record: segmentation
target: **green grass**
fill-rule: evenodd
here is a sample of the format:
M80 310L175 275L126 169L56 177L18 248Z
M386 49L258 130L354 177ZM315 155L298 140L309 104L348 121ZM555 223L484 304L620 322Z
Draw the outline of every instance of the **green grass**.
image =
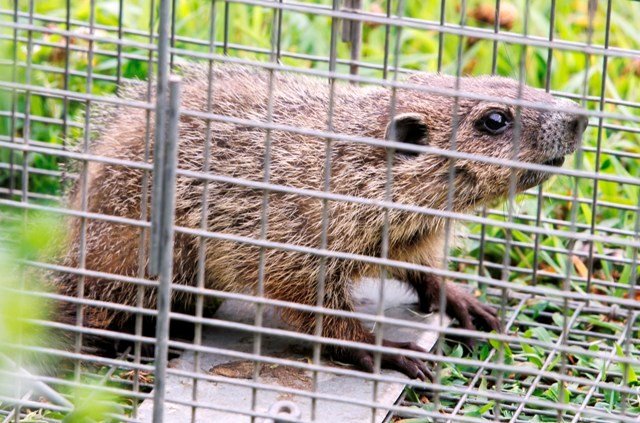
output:
M460 358L465 357L483 362L502 363L522 369L561 372L570 375L593 381L600 375L596 390L589 396L591 386L586 383L561 383L552 377L537 377L523 372L502 372L484 369L474 387L479 391L495 391L498 378L502 378L501 392L521 398L528 394L532 385L531 398L555 403L561 401L579 406L586 402L588 408L610 413L620 411L624 400L626 411L632 415L640 413L640 395L630 395L625 398L610 386L627 386L639 389L640 365L637 361L627 367L614 359L626 356L640 358L640 352L636 345L631 344L627 346L620 342L626 323L623 319L582 312L576 318L569 333L567 342L574 352L565 355L555 354L553 348L531 345L527 340L535 340L551 345L558 342L564 318L562 308L549 301L529 301L524 311L518 314L511 332L520 336L519 342L503 343L496 341L476 344L472 350L460 343L451 341L444 345L444 354L448 357ZM444 385L464 388L469 386L479 367L471 364L459 365L444 362L440 382ZM466 400L460 411L460 415L494 421L496 401L473 393ZM556 412L552 408L528 404L526 408L519 417L519 421L542 422L559 422ZM433 397L430 393L407 388L406 395L407 406L434 411ZM462 395L455 393L442 393L439 399L442 408L450 412L455 407ZM513 417L515 404L504 400L500 409L500 417L507 420ZM434 420L427 418L401 419L397 422L408 423L429 423ZM588 354L605 351L612 357L611 362ZM571 421L572 415L565 413L564 421ZM573 310L566 315L570 321L573 316ZM500 348L504 351L501 359L499 352Z
M577 95L600 96L603 78L606 82L605 95L608 99L640 103L640 59L610 58L603 74L603 57L556 49L553 53L553 67L548 68L547 49L498 43L496 73L519 78L520 60L525 62L525 82L544 89L548 71L551 90ZM584 147L594 149L600 143L604 151L596 168L596 154L586 150L579 162L574 157L564 167L611 175L640 178L640 160L621 156L617 153L640 154L640 125L623 120L607 119L600 135L593 125L585 134ZM545 197L540 214L545 218L568 222L574 212L578 232L586 232L593 219L597 227L633 232L637 216L635 211L600 205L595 209L586 204L575 205L569 201ZM534 266L534 234L486 225L487 239L503 240L508 236L514 243L507 251L504 242L487 241L482 248L484 262L502 265L506 254L508 264L520 270L508 273L508 279L515 284L532 284L531 274L523 272ZM325 57L329 56L331 19L286 11L283 17L281 48L283 52ZM586 284L578 279L589 265L584 255L573 258L555 250L568 248L570 243L567 237L540 236L537 284L548 287L561 287L563 275L572 275L571 290L586 291ZM544 186L544 194L572 196L575 189L581 199L596 198L600 203L636 208L640 194L638 186L601 181L596 188L592 180L556 177ZM125 46L121 52L134 58L124 58L119 69L117 58L104 54L95 54L92 65L94 80L89 88L96 96L116 93L116 84L101 77L147 80L149 70L145 48ZM230 44L269 49L273 12L265 8L232 4L229 10L228 40ZM443 39L442 73L457 73L459 47L462 42L460 69L465 76L492 73L493 42L445 35ZM204 45L177 40L176 48L203 53L209 52L210 0L183 0L177 2L175 27L177 36L204 41ZM407 28L401 31L399 64L405 68L432 72L437 70L438 36L435 32ZM640 50L640 2L614 1L608 42L612 48ZM33 48L32 64L63 70L67 64L74 71L87 72L88 56L77 51L65 56L64 37L33 32L33 39L55 44ZM588 17L585 0L557 1L554 39L581 42L587 41ZM627 296L634 272L631 265L598 259L593 262L593 277L611 284L594 284L592 292L619 297ZM29 127L30 139L62 146L66 139L82 139L82 128L72 127L64 129L61 125L32 121ZM383 62L385 26L365 23L363 27L362 61L377 65ZM86 78L72 75L66 82L63 74L33 69L29 80L33 85L87 92ZM0 147L0 164L11 161L19 167L25 160L30 167L60 171L65 164L52 156L38 153L14 154ZM127 1L122 25L128 30L149 31L150 0ZM548 37L550 22L550 1L530 0L529 35ZM118 1L97 1L96 24L111 28L96 30L100 37L115 37L118 23ZM64 119L65 105L61 100L30 95L30 115L59 119ZM405 16L418 19L439 21L440 1L406 0ZM60 178L32 174L29 178L29 191L59 196L61 188ZM35 13L62 20L65 16L64 0L35 1ZM0 59L13 61L14 47L19 63L28 61L26 43L15 44L3 38L0 42ZM600 1L594 19L592 42L600 46L605 40L605 3ZM615 244L596 242L592 247L600 255L632 257L635 251ZM456 254L458 259L478 260L481 249L477 239L468 236ZM25 133L24 120L17 118L15 129L10 118L0 117L0 136L21 136ZM537 216L537 198L523 194L518 200L515 211L522 216ZM13 68L5 64L0 67L0 79L25 83L27 76L23 67ZM72 0L71 20L87 22L90 16L89 2ZM281 60L284 65L327 69L327 63L285 56ZM606 103L603 111L640 118L640 108ZM460 23L460 1L446 1L446 21L452 25ZM75 122L82 123L81 115L86 106L84 102L69 101L65 112ZM524 0L512 1L517 13L512 32L523 33ZM21 181L0 168L0 187L21 189ZM218 3L215 39L220 43L225 37L223 22L224 6ZM269 56L230 48L229 56L262 61ZM11 111L13 100L10 92L0 90L0 111ZM382 1L364 0L364 8L370 11L381 11L387 6ZM477 266L454 261L452 267L463 272L478 273ZM117 45L99 41L94 47L103 52L117 52ZM451 369L446 382L465 383L458 376L466 369ZM484 275L500 279L503 275L498 267L487 266ZM349 45L338 42L338 58L349 58ZM543 222L542 229L570 231L571 227ZM492 29L491 25L468 16L465 24ZM17 111L24 112L27 96L18 94L15 105ZM127 34L126 39L140 43L149 42L144 35ZM472 11L489 0L469 0L467 10ZM380 71L362 67L359 73L380 78ZM71 46L86 47L87 41L72 36ZM482 229L479 225L467 225L471 235L479 236ZM8 0L0 0L0 9L11 11L13 3ZM479 356L492 346L487 344L469 354ZM587 101L585 107L598 111L598 101ZM452 345L449 354L469 353ZM13 31L3 26L0 33L11 38ZM552 391L534 393L542 398L554 395ZM51 28L64 29L64 23L48 23ZM28 2L20 1L19 10L27 12ZM576 251L588 251L589 246L575 245ZM501 215L489 214L492 219L505 220ZM12 21L11 15L2 15L2 21ZM21 29L17 35L26 38L29 34ZM339 65L337 70L347 73L347 66ZM506 206L497 206L498 211L508 212ZM396 32L391 30L392 50ZM595 234L609 236L607 232L597 230ZM330 1L307 1L328 5ZM516 217L518 223L532 223ZM72 25L71 31L84 32ZM619 125L631 131L618 130ZM483 414L477 409L468 412Z

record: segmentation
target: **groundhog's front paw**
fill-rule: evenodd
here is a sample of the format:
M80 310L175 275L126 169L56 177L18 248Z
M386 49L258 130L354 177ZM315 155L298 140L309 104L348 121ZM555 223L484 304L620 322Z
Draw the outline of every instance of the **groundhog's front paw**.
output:
M497 315L497 310L489 305L484 304L472 295L464 290L450 283L446 285L447 309L447 313L452 317L457 319L461 327L465 329L474 330L477 328L499 331L501 330L500 320Z
M433 380L433 375L424 362L416 358L408 357L401 354L383 354L381 363L382 367L397 370L403 373L412 379L416 378L425 381L428 379ZM333 358L337 360L351 363L369 372L374 372L374 353L370 351L341 348L336 348L332 353ZM427 353L427 351L413 342L398 342L383 340L382 345L384 346L410 350ZM366 342L371 344L375 343L373 337Z

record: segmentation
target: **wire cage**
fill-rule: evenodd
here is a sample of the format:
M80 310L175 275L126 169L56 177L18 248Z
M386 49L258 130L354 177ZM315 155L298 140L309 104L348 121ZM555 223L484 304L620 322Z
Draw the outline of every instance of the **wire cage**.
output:
M640 414L637 278L640 218L640 39L635 25L640 19L640 3L634 1L476 0L258 0L12 1L0 7L0 221L3 250L12 258L0 305L5 310L29 310L18 335L0 347L0 417L5 421L52 421L99 412L106 421L284 421L460 422L493 421L637 422ZM426 92L450 106L450 149L409 145L336 124L340 111L335 98L368 89L390 93L378 107L394 117L397 92ZM563 106L526 98L525 85L576 103L575 113L589 119L580 145L562 168L519 161L517 151L526 137L523 110L561 114ZM394 269L446 278L497 309L502 331L474 330L447 316L447 289L439 289L433 313L418 312L415 293L394 278ZM510 106L514 111L513 157L494 157L488 149L472 154L457 148L464 130L457 118L464 100ZM430 207L393 197L395 155L407 148L407 156L429 155L447 158L449 177L438 181L446 194L441 206ZM508 169L507 197L460 213L454 209L456 160ZM443 243L422 246L442 258L426 264L389 253L389 216L401 212L407 216L438 216ZM343 144L386 153L386 183L372 196L365 190L343 190L330 170ZM262 75L254 89L261 104L243 116L219 105L216 90L234 91L234 81L213 84L218 68ZM58 223L74 234L71 263L54 256L13 255L34 221L49 216L36 231L58 239L66 234L46 231ZM291 110L274 94L283 80L312 82L327 92L322 116L302 110L303 120L281 116ZM352 282L356 309L326 305L326 291L336 288L326 276L337 261L377 268L377 277ZM374 250L350 251L361 231L333 233L331 220L360 221L358 216L339 216L347 203L376 210L382 222ZM266 290L272 257L280 257L292 272L311 266L313 296L305 301ZM275 142L310 139L324 151L316 168L295 171L282 183ZM260 140L260 173L247 175L237 157L215 155L229 128ZM299 205L312 200L317 207L314 244L273 236L272 228L294 222L303 211ZM141 150L129 157L101 147L124 139L101 126L105 116L114 116L131 126ZM519 88L517 98L504 97L499 89L467 90L463 76L508 75ZM383 353L425 360L434 376L423 381L386 368ZM323 324L349 318L363 321L373 341L325 336ZM87 310L99 308L133 315L133 329L122 332L94 326ZM329 345L371 352L373 373L321 354ZM92 180L98 169L141 177L131 199L108 189L113 179ZM210 285L210 261L219 260L233 278L256 277L248 290ZM212 228L206 217L218 213L242 226L246 213L233 209L254 211L255 236ZM514 174L523 169L547 171L552 181L516 192ZM197 120L203 132L201 151L184 157L185 127ZM414 85L408 77L418 71L452 76L452 87ZM115 295L93 296L95 281L115 281L132 299L124 304ZM314 317L301 332L279 315L282 309ZM91 257L136 262L134 272L116 271ZM102 238L104 251L89 250L95 225L111 227ZM20 331L36 327L66 341L42 342ZM237 268L233 253L250 250L257 268ZM94 336L123 347L106 356L92 347ZM55 318L61 303L73 308L76 319L71 323ZM133 237L132 248L120 251L107 248L125 235ZM425 351L406 350L382 341L416 341ZM182 262L184 239L192 240L194 261ZM183 223L187 195L198 219ZM353 98L353 116L373 117ZM73 288L61 293L55 285L65 275ZM191 309L176 308L175 297L189 297ZM45 301L54 312L29 314ZM212 258L217 244L231 245L226 253ZM188 99L198 87L204 90L200 103ZM195 65L202 74L199 82L187 75ZM32 286L33 277L43 278L45 288ZM94 204L119 202L108 211ZM292 152L291 169L303 165ZM419 176L433 184L431 170ZM119 198L98 197L109 191Z

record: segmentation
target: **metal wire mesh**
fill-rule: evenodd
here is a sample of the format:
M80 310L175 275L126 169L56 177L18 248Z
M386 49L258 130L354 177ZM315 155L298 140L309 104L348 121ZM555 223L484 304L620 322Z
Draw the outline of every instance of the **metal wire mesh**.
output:
M95 395L113 394L121 406L106 413L115 421L269 421L532 421L637 421L640 409L637 298L640 194L638 168L640 133L640 41L625 17L640 18L640 3L627 1L579 1L570 7L555 1L340 1L194 0L54 2L50 9L35 1L15 1L1 8L0 223L26 225L35 211L75 221L77 258L72 267L57 260L24 259L20 287L2 287L3 293L73 305L77 318L72 325L47 316L30 319L36 326L65 333L70 345L44 344L10 345L15 356L0 355L0 415L6 422L33 419L55 422L80 406L73 399L74 389L90 386ZM406 144L336 129L336 86L384 87L390 93L389 116L396 115L397 92L407 90L438 95L452 103L451 149ZM563 108L523 98L507 99L494 92L471 92L460 88L460 77L488 73L512 76L520 82L580 103L590 123L571 164L559 169L518 160L522 109L562 112ZM391 295L393 269L433 275L467 284L472 293L500 309L503 332L469 331L446 320L445 289L439 291L440 311L429 318L411 319L391 313L383 300ZM514 156L498 158L457 149L459 104L464 99L510 105L515 111ZM392 194L395 150L450 158L446 201L439 207L400 202ZM445 229L441 263L406 262L390 254L389 215L396 212L441 218ZM260 116L248 119L216 110L213 71L227 63L264 71L268 95ZM376 198L335 190L334 154L345 143L387 151L386 184ZM465 214L454 210L456 160L511 168L507 200ZM283 123L274 93L281 75L317 77L327 81L326 121L320 126ZM284 136L315 138L324 148L321 185L273 180L272 143ZM326 307L327 271L337 260L377 266L380 283L370 288L374 306L366 311ZM335 204L356 204L381 210L382 222L378 249L367 254L334 249L331 229ZM272 250L316 258L315 298L303 303L269 294L264 285ZM243 292L213 288L208 282L209 244L228 243L254 251L259 260L254 289ZM222 205L210 202L210 192L222 185L262 193L256 207L260 224L256 237L211 229L207 216ZM261 135L262 174L249 177L221 172L214 158L216 130L225 124ZM95 112L108 109L143 116L142 153L137 160L96 152ZM95 165L142 174L135 214L101 212L92 207L89 187ZM114 238L127 231L136 234L136 274L123 274L86 265L92 221L112 225ZM312 199L320 204L317 244L270 239L270 210L281 205L277 197ZM180 127L186 120L200 122L204 141L197 171L175 156L172 148L180 149ZM383 371L382 352L427 360L434 373L433 381L410 380L397 372ZM323 324L342 318L358 318L372 327L373 344L323 336ZM198 181L199 219L185 226L172 216L181 201L174 186L176 180ZM203 104L184 103L180 91L190 83L175 76L190 62L200 62L208 78ZM84 317L92 306L135 315L132 332L122 332L93 327ZM351 347L373 352L373 373L327 360L321 351L329 346ZM398 349L382 344L391 332L435 333L429 353ZM74 276L74 296L51 290L27 290L29 273ZM135 300L125 304L89 296L93 280L116 281L130 287ZM314 315L314 329L305 334L275 323L274 308ZM553 171L553 182L515 194L515 176L518 169ZM454 88L418 85L405 78L417 69L457 76ZM130 346L108 358L87 348L95 336ZM49 372L27 369L29 355L62 359L63 371ZM194 268L186 269L179 260L180 239L197 239ZM275 417L268 405L291 399L288 416ZM171 295L195 299L189 311L171 306ZM209 312L222 300L239 306L222 315ZM467 229L460 246L455 248L454 223ZM190 331L170 337L170 325L190 324ZM144 86L138 99L127 98L125 86ZM72 187L80 194L75 208L64 195ZM190 271L192 284L171 283ZM154 332L144 331L146 319L155 318ZM560 31L570 25L583 27L582 33ZM569 65L580 72L563 79ZM156 291L158 300L149 308L147 299ZM2 238L8 250L18 239ZM471 348L462 340L475 339Z

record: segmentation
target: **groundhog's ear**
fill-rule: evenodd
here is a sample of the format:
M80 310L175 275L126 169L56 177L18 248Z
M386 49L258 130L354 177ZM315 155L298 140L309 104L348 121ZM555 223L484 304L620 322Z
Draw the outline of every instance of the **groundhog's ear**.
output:
M416 113L404 113L395 116L387 126L385 134L385 139L392 141L396 141L416 145L426 145L427 141L428 131L427 126L420 115ZM404 152L408 154L410 152Z

